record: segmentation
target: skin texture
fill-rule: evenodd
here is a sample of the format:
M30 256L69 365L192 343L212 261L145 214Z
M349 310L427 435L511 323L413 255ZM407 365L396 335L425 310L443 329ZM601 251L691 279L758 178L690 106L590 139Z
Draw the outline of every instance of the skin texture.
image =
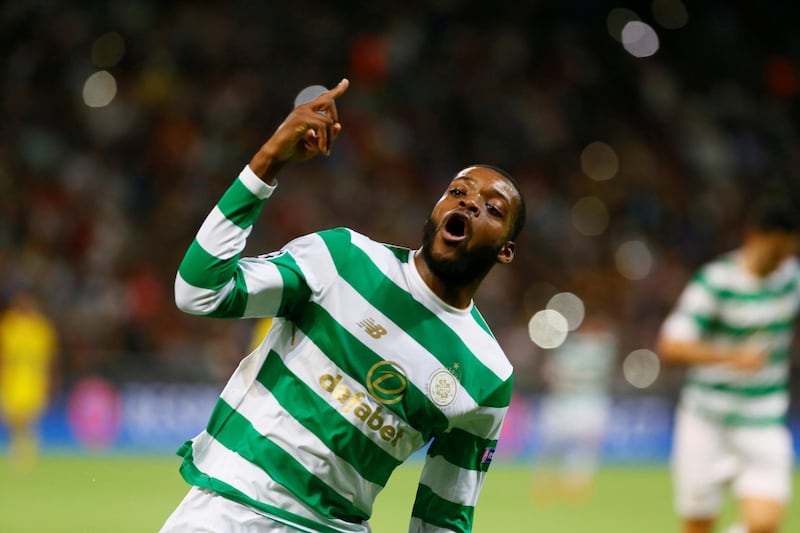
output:
M515 185L499 172L489 167L479 165L467 167L458 173L434 207L424 228L422 248L414 255L414 262L423 280L433 292L449 305L462 309L468 307L481 282L495 264L511 263L516 245L509 237L523 203ZM306 160L319 154L329 155L334 141L342 129L335 101L346 92L350 82L344 78L337 86L308 103L294 108L284 121L253 157L249 164L251 170L268 184L275 184L275 176L287 164Z

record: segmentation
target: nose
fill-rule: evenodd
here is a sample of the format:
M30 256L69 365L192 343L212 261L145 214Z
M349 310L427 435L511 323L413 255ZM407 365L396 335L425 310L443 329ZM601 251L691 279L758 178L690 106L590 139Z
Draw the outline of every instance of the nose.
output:
M475 215L479 214L479 209L478 204L476 198L472 196L468 196L461 199L459 203L462 207L464 207L469 211Z

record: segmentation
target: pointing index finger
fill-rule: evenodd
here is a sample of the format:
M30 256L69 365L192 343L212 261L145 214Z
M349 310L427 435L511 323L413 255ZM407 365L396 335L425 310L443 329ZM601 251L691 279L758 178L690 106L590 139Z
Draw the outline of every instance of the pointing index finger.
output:
M329 96L334 99L338 98L346 91L349 86L349 81L347 78L343 78L335 87L328 91Z

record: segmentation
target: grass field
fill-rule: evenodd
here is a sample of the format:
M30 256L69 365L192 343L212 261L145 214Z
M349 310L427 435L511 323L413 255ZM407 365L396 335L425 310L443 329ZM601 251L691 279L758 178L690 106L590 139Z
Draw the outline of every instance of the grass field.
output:
M156 532L188 489L177 473L178 459L169 457L144 457L73 455L62 456L49 455L42 458L35 470L26 476L13 475L6 464L0 465L0 533L130 533ZM605 467L599 472L594 490L580 501L538 501L531 497L531 473L527 465L513 466L496 465L492 468L477 510L475 531L481 533L643 533L677 533L677 522L672 514L668 473L664 467ZM406 532L407 519L419 471L418 463L400 467L378 499L371 522L375 533ZM790 507L783 532L800 531L800 505ZM721 524L730 524L732 513L729 503ZM800 492L800 474L795 479L795 490Z

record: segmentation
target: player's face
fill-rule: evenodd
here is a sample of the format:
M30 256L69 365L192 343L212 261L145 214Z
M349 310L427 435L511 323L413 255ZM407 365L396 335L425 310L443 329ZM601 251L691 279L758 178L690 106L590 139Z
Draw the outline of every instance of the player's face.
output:
M779 231L763 232L758 235L759 255L759 261L762 272L767 273L771 272L777 268L785 259L797 253L798 237L795 233Z
M504 177L492 169L481 167L468 167L460 172L451 183L444 194L434 207L425 225L423 237L423 256L431 271L442 279L458 283L465 283L485 275L496 262L508 263L513 259L514 243L508 239L520 201L516 188Z

